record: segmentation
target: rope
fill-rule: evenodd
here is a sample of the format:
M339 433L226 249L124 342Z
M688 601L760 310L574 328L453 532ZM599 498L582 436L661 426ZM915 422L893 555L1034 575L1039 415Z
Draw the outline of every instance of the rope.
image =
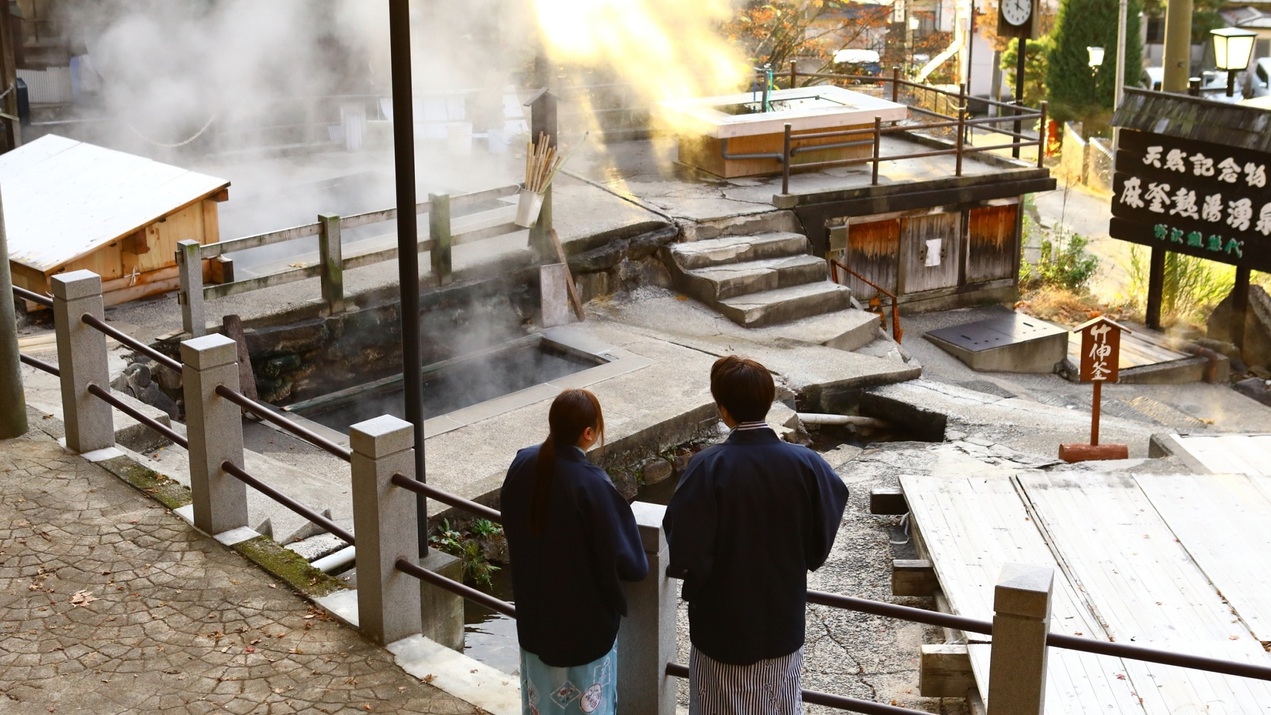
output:
M144 135L129 122L127 118L122 118L123 123L131 132L144 141L156 146L164 148L176 148L184 146L198 139L211 125L217 117L214 113L202 127L192 136L185 140L177 143L165 143L156 141Z

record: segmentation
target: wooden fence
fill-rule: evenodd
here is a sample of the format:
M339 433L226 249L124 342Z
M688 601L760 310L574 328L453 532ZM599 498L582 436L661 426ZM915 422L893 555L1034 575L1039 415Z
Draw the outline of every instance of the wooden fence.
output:
M204 245L194 241L180 241L177 257L181 283L178 300L182 307L184 331L195 337L205 334L204 305L206 300L235 295L316 277L321 279L321 296L330 312L337 313L344 309L343 271L397 259L398 246L343 256L342 230L397 220L399 210L391 208L347 216L321 215L315 223ZM513 222L516 209L514 199L519 191L518 185L509 185L453 197L440 193L416 205L416 214L429 214L428 236L418 242L418 252L429 252L432 272L441 286L452 280L452 250L454 246L503 235L525 229ZM233 280L232 253L317 236L319 258L313 264L242 280ZM208 273L216 283L204 286L204 261L213 262Z

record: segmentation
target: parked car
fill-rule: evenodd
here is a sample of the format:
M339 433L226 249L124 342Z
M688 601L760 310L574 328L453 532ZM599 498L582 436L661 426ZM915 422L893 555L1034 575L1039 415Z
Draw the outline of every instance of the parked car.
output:
M881 74L882 67L879 53L873 50L857 49L840 49L833 56L833 72L841 74L877 77Z

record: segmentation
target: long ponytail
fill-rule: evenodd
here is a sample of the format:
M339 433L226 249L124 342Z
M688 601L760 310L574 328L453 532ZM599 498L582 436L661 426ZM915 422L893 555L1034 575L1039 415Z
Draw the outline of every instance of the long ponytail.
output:
M535 535L541 534L546 523L552 483L554 479L556 458L560 449L576 445L588 427L598 430L603 445L604 425L603 416L599 402L594 394L585 389L570 389L562 392L553 402L549 411L549 434L540 447L535 464L529 519L530 532Z

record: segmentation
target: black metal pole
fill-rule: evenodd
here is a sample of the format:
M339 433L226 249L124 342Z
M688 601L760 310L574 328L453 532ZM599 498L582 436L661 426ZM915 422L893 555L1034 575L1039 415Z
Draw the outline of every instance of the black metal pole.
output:
M976 15L975 0L972 0L971 5L970 12L968 33L969 37L968 41L967 54L966 91L969 96L972 92L973 57L974 51L974 42L976 30Z
M1251 270L1244 266L1237 266L1232 293L1230 332L1231 341L1239 351L1243 351L1245 340L1245 329L1248 310L1248 300Z
M1155 330L1159 330L1161 326L1162 298L1163 297L1166 249L1155 246L1151 248L1149 269L1148 292L1146 303L1145 322L1148 328Z
M413 424L415 451L415 479L426 482L422 398L421 343L419 312L419 283L413 119L409 0L389 0L390 47L398 241L399 282L403 352L403 375L405 398L405 419ZM419 549L421 558L428 553L427 528L427 506L425 497L417 494Z
M1014 134L1019 135L1022 131L1022 123L1019 117L1024 105L1024 83L1026 48L1026 38L1021 36L1017 38L1017 51L1015 112L1017 118L1013 126ZM1020 158L1020 146L1022 139L1018 136L1012 141L1016 144L1012 149L1012 157L1016 159ZM1045 132L1047 127L1041 127L1040 131Z

